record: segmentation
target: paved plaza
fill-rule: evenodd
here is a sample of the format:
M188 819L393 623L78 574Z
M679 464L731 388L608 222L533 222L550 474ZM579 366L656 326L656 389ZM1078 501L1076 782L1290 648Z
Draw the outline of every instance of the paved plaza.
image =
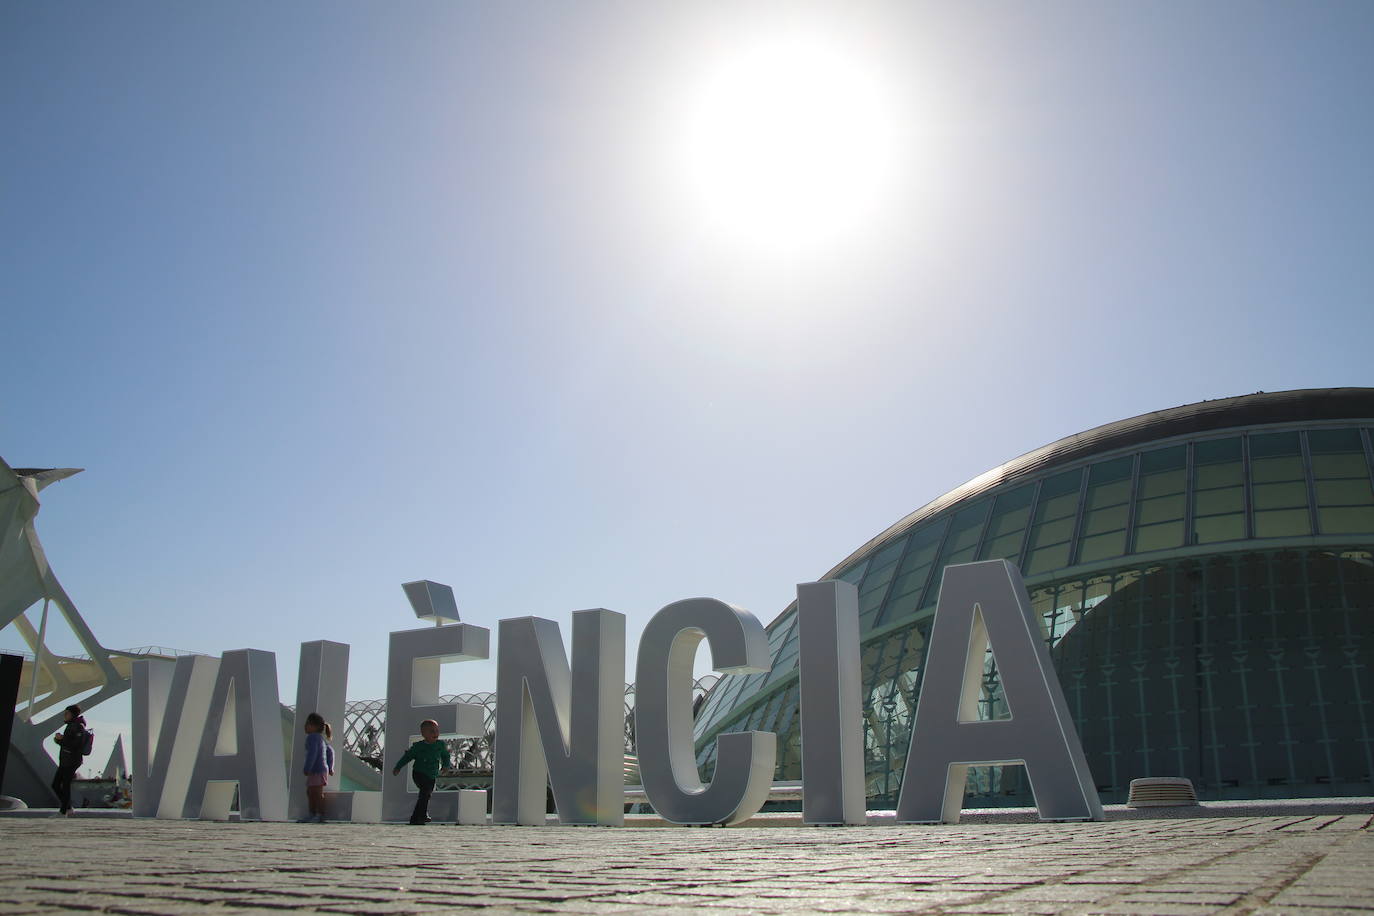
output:
M1285 814L1180 817L1178 808L1159 818L1118 811L1104 824L1017 823L1014 817L973 818L954 826L899 826L889 823L849 829L750 825L729 829L650 827L614 829L180 822L104 817L0 818L0 914L83 910L133 914L297 910L357 914L479 909L489 913L697 913L708 906L724 913L1117 913L1196 914L1220 911L1305 914L1374 911L1374 832L1368 805L1323 810L1320 805Z

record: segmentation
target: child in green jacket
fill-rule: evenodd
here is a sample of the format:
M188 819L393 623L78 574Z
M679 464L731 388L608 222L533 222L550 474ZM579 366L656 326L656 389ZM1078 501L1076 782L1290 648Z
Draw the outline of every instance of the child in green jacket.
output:
M420 725L421 740L413 742L393 768L393 775L397 775L407 761L413 761L412 779L419 792L409 823L413 825L425 825L429 820L427 809L440 769L450 769L451 765L446 744L439 741L439 726L435 720L424 720Z

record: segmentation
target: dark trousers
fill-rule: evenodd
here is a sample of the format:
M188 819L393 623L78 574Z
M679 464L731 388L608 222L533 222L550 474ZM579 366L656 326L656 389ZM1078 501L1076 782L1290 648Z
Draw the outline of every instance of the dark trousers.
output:
M52 787L59 800L60 811L65 814L71 807L71 783L80 765L81 759L67 760L64 754L52 783Z
M412 769L412 779L418 790L418 796L409 823L413 825L424 825L428 820L428 805L436 783L436 779L421 773Z

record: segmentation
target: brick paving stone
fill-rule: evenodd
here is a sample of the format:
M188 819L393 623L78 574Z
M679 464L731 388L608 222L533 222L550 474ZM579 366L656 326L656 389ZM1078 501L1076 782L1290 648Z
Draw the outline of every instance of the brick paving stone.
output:
M1088 911L1094 914L1107 914L1111 916L1182 916L1196 916L1218 912L1218 907L1206 905L1192 905L1175 903L1133 902L1120 901L1103 906L1094 906Z
M864 899L856 901L839 901L814 907L807 903L797 905L792 912L798 913L813 912L844 914L874 914L880 916L887 914L906 914L914 911L904 904Z
M1055 904L1037 903L1018 905L1010 909L1001 900L986 904L948 907L941 910L942 913L968 914L968 916L980 916L980 914L996 914L1000 916L1011 912L1033 916L1056 916L1064 912L1064 907Z
M641 905L616 903L602 900L594 901L581 900L571 902L559 908L559 912L576 913L603 914L610 916L616 914L642 914L649 911L646 907Z
M317 909L318 912L353 914L364 916L387 914L410 913L415 911L414 903L407 901L375 901L371 902L359 901L343 903L331 901L320 905Z
M1096 900L1113 893L1112 889L1096 885L1069 885L1062 883L1052 883L1012 890L1001 898L1008 900L1049 900L1078 903Z
M1319 907L1357 909L1367 912L1374 911L1374 901L1353 900L1346 895L1337 895L1300 891L1284 893L1271 902L1280 908L1297 907Z
M773 896L780 893L798 892L804 894L825 887L824 883L805 882L796 887L766 885L760 886L750 885L734 886L730 885L692 886L675 887L674 893L693 898L746 899L758 896L762 897ZM636 888L632 890L651 890L654 888ZM707 899L695 902L708 903Z
M1216 908L1225 907L1237 902L1244 895L1240 893L1219 894L1202 892L1194 893L1180 892L1175 890L1161 891L1148 889L1140 893L1122 896L1119 901L1128 905L1139 903L1147 905L1167 905L1178 904L1190 906L1206 906Z

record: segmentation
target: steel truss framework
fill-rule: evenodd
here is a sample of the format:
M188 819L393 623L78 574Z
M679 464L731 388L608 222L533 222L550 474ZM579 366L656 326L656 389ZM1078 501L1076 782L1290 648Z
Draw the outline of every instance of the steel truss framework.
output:
M496 694L484 692L442 696L443 701L475 704L483 707L485 735L481 737L446 739L454 766L452 774L457 777L490 777L492 770L496 707ZM384 766L385 748L386 700L349 701L346 706L343 740L344 748L378 770ZM624 695L624 750L626 757L626 780L637 783L637 767L635 763L634 706L634 684L626 684ZM693 708L699 708L705 696L720 678L716 675L707 675L693 681Z

